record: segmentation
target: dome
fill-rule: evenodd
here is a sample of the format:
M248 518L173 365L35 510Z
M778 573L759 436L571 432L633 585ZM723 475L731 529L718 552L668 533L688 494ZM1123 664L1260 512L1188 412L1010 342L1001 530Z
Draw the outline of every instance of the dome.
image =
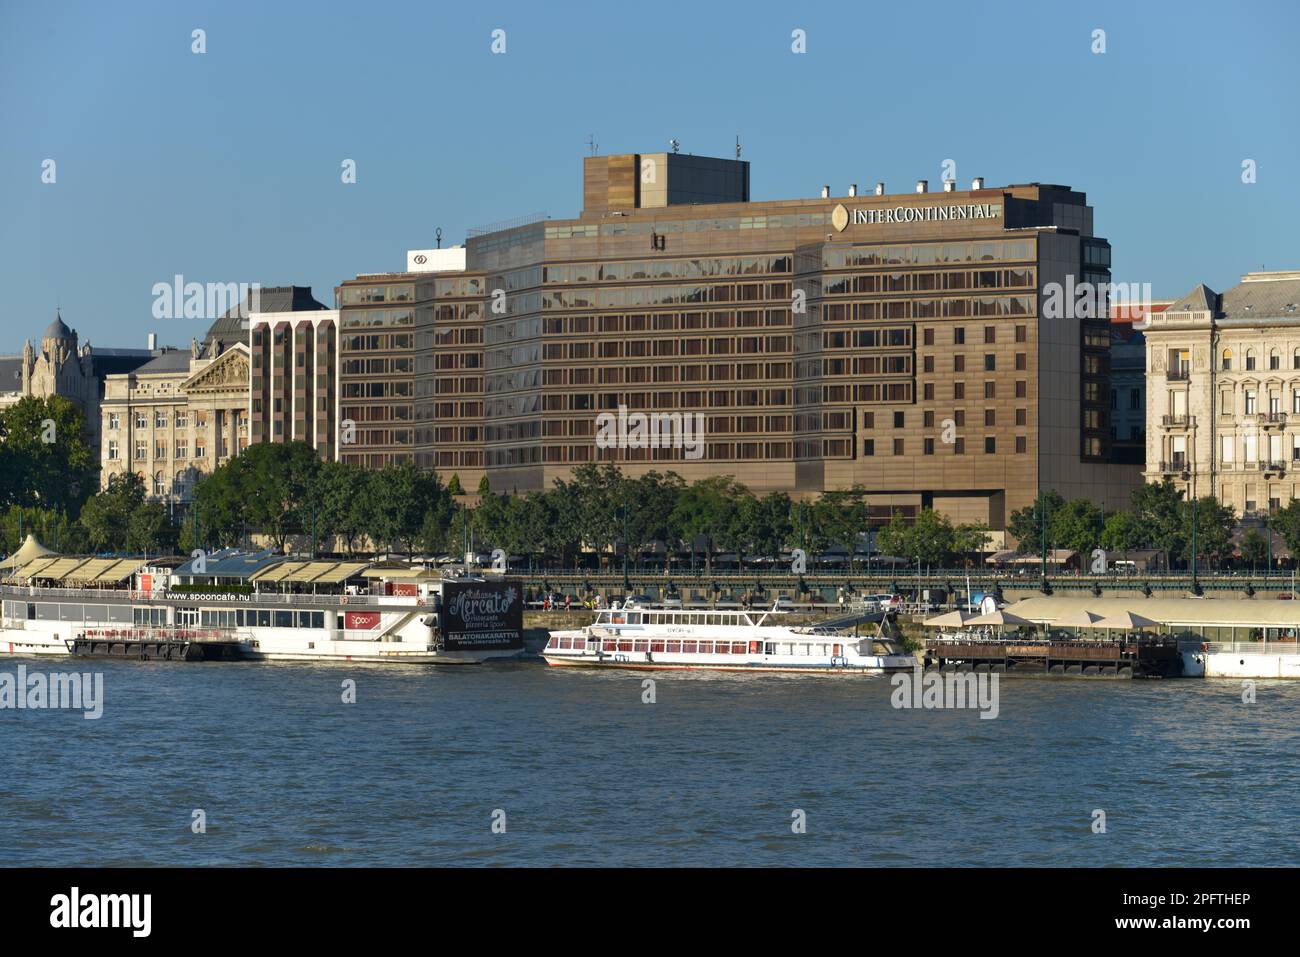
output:
M52 321L43 334L43 339L70 339L74 338L72 330L61 320L61 314L56 310L56 318Z

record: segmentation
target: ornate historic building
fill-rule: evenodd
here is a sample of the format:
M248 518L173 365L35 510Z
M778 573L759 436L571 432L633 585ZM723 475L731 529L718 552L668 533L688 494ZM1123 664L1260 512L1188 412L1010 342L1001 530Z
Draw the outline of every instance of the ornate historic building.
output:
M168 350L130 374L109 377L102 410L101 482L105 485L128 470L139 474L152 497L167 502L188 502L199 475L208 473L248 446L248 349L239 342L218 353L216 343L210 339L204 348L195 342L189 350Z
M100 407L107 376L129 372L149 362L154 355L150 349L93 349L89 342L79 346L79 335L64 323L58 312L41 337L39 351L26 341L21 356L0 357L0 408L7 407L28 396L43 398L58 395L69 399L82 408L85 418L87 436L93 447L99 443Z
M1220 295L1203 284L1136 328L1144 332L1147 350L1147 435L1146 480L1156 482L1168 477L1193 496L1213 495L1246 518L1262 515L1300 497L1300 271L1247 273L1239 284Z

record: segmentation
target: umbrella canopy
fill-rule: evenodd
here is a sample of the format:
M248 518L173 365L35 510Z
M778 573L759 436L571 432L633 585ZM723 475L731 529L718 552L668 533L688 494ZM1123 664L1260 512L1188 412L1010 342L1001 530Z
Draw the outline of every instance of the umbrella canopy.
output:
M938 616L924 621L923 625L929 627L959 627L963 625L973 617L969 614L959 610L943 614Z
M1056 627L1104 627L1106 626L1097 624L1103 620L1103 616L1086 610L1080 610L1065 616L1053 622Z
M997 611L984 614L968 619L964 624L971 626L1009 626L1014 627L1035 625L1031 621L1005 611Z
M1131 630L1136 630L1159 626L1159 622L1131 612L1127 611L1103 619L1097 623L1095 627Z
M0 567L10 570L14 570L38 558L56 554L38 542L33 534L29 534L22 546L3 562L0 563Z

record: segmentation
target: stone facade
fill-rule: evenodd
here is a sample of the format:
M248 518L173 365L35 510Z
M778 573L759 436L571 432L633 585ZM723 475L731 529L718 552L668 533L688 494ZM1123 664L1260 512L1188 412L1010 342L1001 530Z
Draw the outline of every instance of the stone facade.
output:
M1149 316L1141 326L1147 345L1147 482L1171 478L1191 495L1212 495L1236 509L1239 517L1257 517L1300 497L1300 271L1247 273L1240 284L1220 295L1202 284L1162 312Z

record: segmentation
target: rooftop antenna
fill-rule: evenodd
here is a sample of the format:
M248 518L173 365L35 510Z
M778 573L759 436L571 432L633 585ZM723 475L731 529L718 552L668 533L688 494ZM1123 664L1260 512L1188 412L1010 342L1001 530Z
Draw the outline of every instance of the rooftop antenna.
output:
M436 238L437 248L441 249L442 230L440 226L436 230Z
M741 157L742 149L739 135L736 136L735 155L738 161Z
M679 152L680 144L678 140L674 139L670 139L669 144L673 153L675 154Z
M594 140L594 134L589 134L588 145L591 155L593 156L597 155L598 150L598 146Z

